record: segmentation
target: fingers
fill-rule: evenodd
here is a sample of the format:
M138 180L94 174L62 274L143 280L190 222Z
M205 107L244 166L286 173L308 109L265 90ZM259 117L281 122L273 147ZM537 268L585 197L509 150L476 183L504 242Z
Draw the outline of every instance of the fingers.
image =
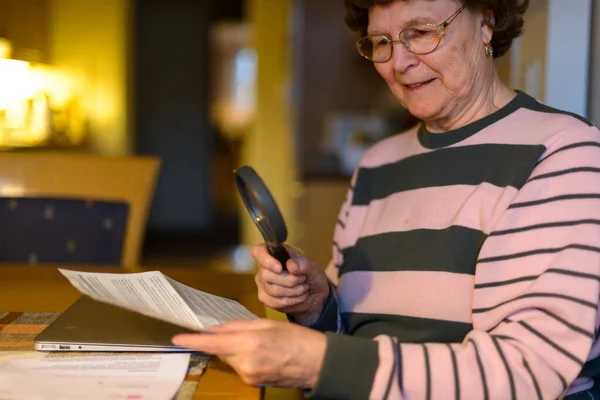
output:
M180 334L173 337L171 342L175 345L215 355L222 356L234 353L243 340L243 336L236 333L224 333L220 334L206 333L195 333L191 334Z
M273 297L267 294L263 291L259 291L258 296L259 301L264 304L268 307L275 310L283 312L288 312L293 307L301 304L305 302L309 295L308 291L303 295L292 297Z
M289 275L302 276L309 274L315 269L319 268L316 264L307 258L297 250L290 246L284 245L291 258L287 261L286 266L288 272L283 271L281 267L281 263L276 259L270 255L265 244L259 244L252 247L252 255L262 269L265 269L270 271L277 275L287 276L289 271ZM286 286L280 282L272 282L284 286Z
M269 254L265 244L259 244L252 247L251 252L252 256L256 259L257 263L263 268L267 269L277 274L281 274L283 270L280 262Z
M275 323L271 320L265 319L259 319L257 320L232 320L220 325L215 325L209 328L209 331L216 333L231 333L235 332L256 330L265 329L269 327Z
M259 273L255 278L256 284L260 294L262 292L266 295L273 298L291 298L302 297L309 293L310 288L308 284L304 283L300 284L296 286L290 287L283 286L270 283L264 280Z
M307 277L303 276L290 275L286 273L280 274L275 273L268 269L260 268L258 272L257 277L267 284L280 286L286 288L293 288L301 285L305 283Z
M315 264L307 258L299 251L288 245L284 245L291 258L286 262L286 267L290 274L300 276L310 272L310 269L315 267ZM251 253L261 267L279 275L285 275L288 273L283 270L280 262L269 254L265 244L259 244L252 247Z

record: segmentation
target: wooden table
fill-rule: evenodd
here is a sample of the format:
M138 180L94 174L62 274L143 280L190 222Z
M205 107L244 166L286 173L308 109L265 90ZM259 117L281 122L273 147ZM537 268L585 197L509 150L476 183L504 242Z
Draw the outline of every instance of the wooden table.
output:
M80 297L80 293L57 270L58 266L13 265L0 263L0 311L37 312L62 312ZM265 312L256 295L256 288L253 276L232 273L212 271L193 268L158 268L154 267L150 270L159 270L174 279L186 285L220 296L236 299L256 315L263 317ZM231 368L214 358L210 363L198 386L195 399L217 400L257 400L262 398L263 390L245 384ZM91 272L124 273L123 269L107 267L61 266L61 268ZM148 270L141 267L134 272L140 272Z

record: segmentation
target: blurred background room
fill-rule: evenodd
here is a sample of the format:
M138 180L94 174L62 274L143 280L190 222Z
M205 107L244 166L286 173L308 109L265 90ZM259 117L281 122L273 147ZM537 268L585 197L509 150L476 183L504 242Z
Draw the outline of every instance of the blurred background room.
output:
M353 170L365 149L376 141L413 126L417 121L395 102L370 62L358 56L355 46L357 36L345 27L343 0L0 0L0 201L2 207L15 212L20 199L29 195L80 199L88 210L96 200L107 202L113 216L102 218L97 232L81 228L86 238L64 236L59 254L48 258L16 242L11 248L26 249L10 258L4 239L17 240L14 231L23 224L0 221L0 263L21 260L23 264L66 263L69 259L98 264L109 258L75 254L102 235L119 230L121 245L114 247L114 264L159 269L166 266L201 270L212 269L252 275L255 269L248 247L263 240L239 200L232 172L241 165L252 165L269 186L288 224L288 243L298 247L324 267L329 260L335 222ZM531 0L524 32L509 53L496 61L502 79L516 89L521 89L549 105L575 112L600 125L600 3L590 0ZM39 218L51 222L68 203L51 206L43 204ZM36 240L47 242L54 232L45 230ZM68 224L64 222L56 233L62 239ZM110 202L128 203L128 213Z
M231 171L243 164L253 165L270 187L289 225L289 242L299 247L324 266L328 261L335 218L349 183L349 178L363 151L377 140L414 125L417 121L396 103L370 63L356 55L355 36L344 25L342 0L0 0L0 149L5 154L75 153L109 157L152 156L160 160L160 167L149 195L147 214L140 227L139 262L146 265L174 264L199 268L225 268L252 273L253 265L247 246L262 240L238 199ZM523 35L508 54L497 61L502 80L553 106L577 112L598 123L600 119L600 80L592 72L600 67L599 7L590 0L532 0ZM0 189L4 197L15 192L5 176Z

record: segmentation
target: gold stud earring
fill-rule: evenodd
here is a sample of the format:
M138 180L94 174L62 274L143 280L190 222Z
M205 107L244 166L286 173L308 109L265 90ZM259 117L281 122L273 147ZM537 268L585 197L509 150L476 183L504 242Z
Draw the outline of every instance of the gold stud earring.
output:
M493 56L493 48L490 43L486 43L485 45L484 43L485 52L486 56L490 57Z

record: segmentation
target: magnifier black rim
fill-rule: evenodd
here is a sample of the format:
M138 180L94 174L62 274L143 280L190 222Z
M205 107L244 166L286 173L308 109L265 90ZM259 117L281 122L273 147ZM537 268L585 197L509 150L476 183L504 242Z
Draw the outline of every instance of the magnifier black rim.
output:
M282 215L271 193L268 189L264 182L252 167L248 166L242 166L235 171L236 180L236 184L241 197L247 209L252 216L255 224L259 224L256 219L257 215L254 207L248 198L247 193L248 190L253 190L255 195L261 204L263 212L263 218L267 219L270 226L275 234L275 242L282 243L287 240L287 228Z

